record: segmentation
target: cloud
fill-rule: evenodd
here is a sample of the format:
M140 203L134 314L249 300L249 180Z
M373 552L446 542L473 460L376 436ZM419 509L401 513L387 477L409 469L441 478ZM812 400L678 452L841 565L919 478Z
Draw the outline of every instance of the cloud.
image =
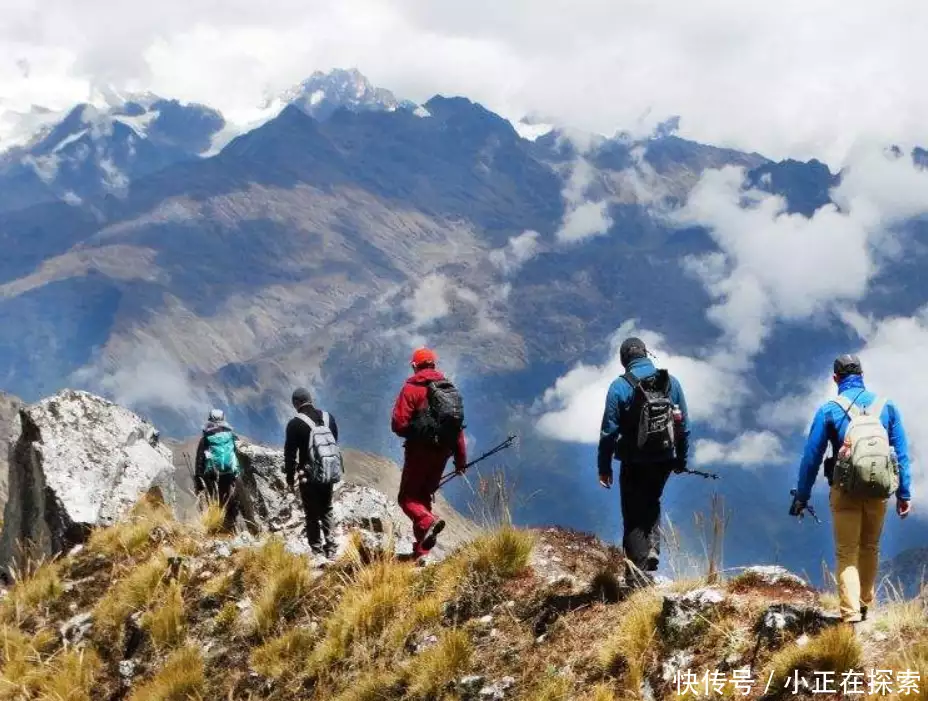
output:
M658 356L657 365L666 368L679 379L683 387L692 421L715 425L725 425L730 410L740 404L747 390L740 378L719 365L700 359L675 354L667 348L662 335L646 330L636 329L635 322L628 322L618 329L610 339L610 355L603 365L594 366L579 364L557 380L554 385L545 391L536 408L541 414L536 426L542 434L561 441L587 443L598 443L602 415L609 385L625 372L619 357L619 347L626 336L635 335L643 339L651 352Z
M577 242L594 236L606 234L613 221L608 213L608 201L592 201L588 199L588 190L593 183L596 172L591 164L582 155L574 162L571 173L562 193L565 205L565 214L561 225L555 235L559 242Z
M423 278L415 290L412 297L403 300L403 307L412 317L413 328L418 329L446 316L451 312L447 296L449 289L449 281L445 276L439 273L432 273Z
M506 275L510 275L518 271L522 266L536 255L539 249L539 234L535 231L528 230L510 239L505 247L491 251L489 255L490 261Z
M749 431L726 443L706 439L695 441L693 462L698 465L729 465L748 468L784 462L786 458L780 438L770 431Z
M928 141L928 94L910 87L919 84L926 55L922 29L928 22L928 6L913 0L853 4L826 0L811 7L801 0L761 1L713 0L709 3L584 0L540 8L529 0L413 3L406 0L344 0L338 3L289 0L206 2L117 3L113 0L14 0L5 4L0 39L0 91L15 104L72 102L86 97L90 83L111 82L122 88L151 89L184 100L201 100L230 113L247 111L259 103L267 90L281 90L315 69L356 65L377 83L418 101L437 93L467 95L510 117L541 113L552 121L602 133L625 129L645 135L671 115L681 115L680 135L781 156L842 158L855 142ZM118 32L103 18L120 17Z
M831 192L836 205L824 205L811 218L787 212L785 198L754 190L744 190L744 170L732 167L706 172L693 190L685 207L673 216L680 225L706 227L721 251L685 260L685 268L703 282L715 301L707 316L724 331L726 347L738 358L746 360L760 352L776 321L801 322L824 312L836 313L865 297L870 282L890 255L898 253L891 231L895 223L928 211L928 173L916 168L909 159L889 156L883 152L870 149L855 153L840 185Z

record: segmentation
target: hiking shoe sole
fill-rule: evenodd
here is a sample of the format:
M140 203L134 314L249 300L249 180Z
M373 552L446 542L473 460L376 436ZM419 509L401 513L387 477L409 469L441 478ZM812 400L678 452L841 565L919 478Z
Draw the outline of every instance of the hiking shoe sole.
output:
M441 519L437 519L427 530L422 542L422 548L426 550L430 550L435 547L438 535L443 531L446 525L445 521Z

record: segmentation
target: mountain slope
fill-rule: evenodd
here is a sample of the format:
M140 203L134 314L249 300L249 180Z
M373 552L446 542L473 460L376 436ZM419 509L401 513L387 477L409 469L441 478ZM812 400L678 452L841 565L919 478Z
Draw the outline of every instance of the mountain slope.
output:
M0 391L0 514L7 499L8 471L8 453L10 445L10 437L17 430L15 425L18 421L18 413L21 403L19 399Z

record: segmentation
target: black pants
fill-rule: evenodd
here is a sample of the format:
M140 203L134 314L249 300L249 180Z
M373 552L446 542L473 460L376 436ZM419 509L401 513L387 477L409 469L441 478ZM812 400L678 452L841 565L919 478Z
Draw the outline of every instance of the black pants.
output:
M673 466L669 463L635 464L622 463L619 476L623 525L623 547L627 558L641 570L654 569L646 566L650 555L655 558L660 555L660 499Z
M334 534L333 485L324 485L311 482L300 483L300 494L306 521L306 535L310 546L314 553L333 553L336 548Z
M219 475L212 473L208 473L202 476L202 483L203 489L210 499L215 499L224 507L225 515L223 528L227 533L235 530L235 523L239 513L238 494L238 480L236 475Z

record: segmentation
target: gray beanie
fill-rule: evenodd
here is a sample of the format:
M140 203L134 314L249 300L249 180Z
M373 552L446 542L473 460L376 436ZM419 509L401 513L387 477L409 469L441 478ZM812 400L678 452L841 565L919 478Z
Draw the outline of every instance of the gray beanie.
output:
M293 391L292 398L292 403L298 407L312 403L312 396L309 390L303 387L299 387Z

